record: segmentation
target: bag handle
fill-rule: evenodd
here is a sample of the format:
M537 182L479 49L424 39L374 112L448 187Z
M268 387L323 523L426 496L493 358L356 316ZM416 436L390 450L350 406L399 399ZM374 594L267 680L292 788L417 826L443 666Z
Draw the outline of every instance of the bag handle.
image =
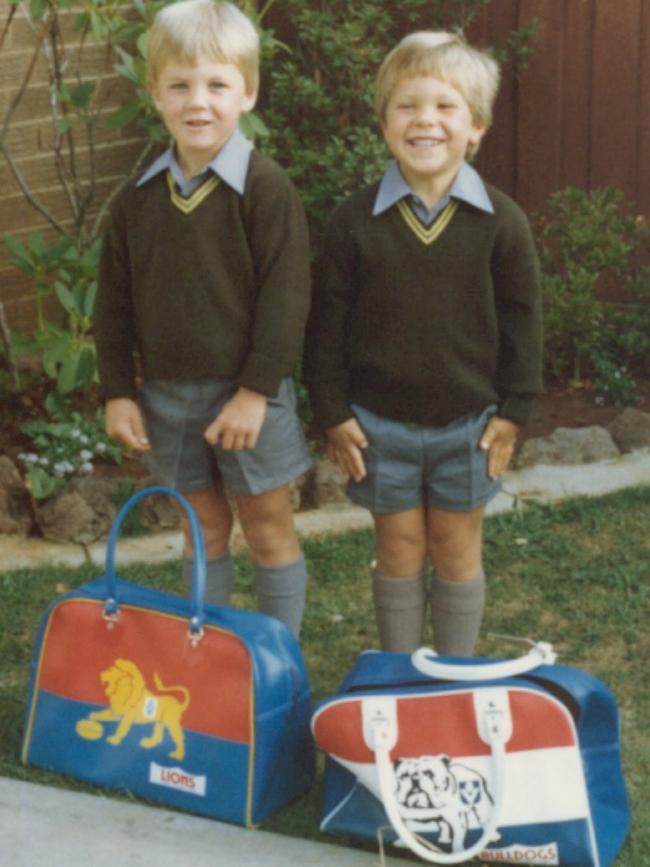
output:
M491 787L493 809L480 837L473 845L461 850L462 841L453 840L451 853L445 853L433 844L410 830L403 819L395 794L397 786L390 751L396 746L398 735L397 712L397 700L393 697L375 697L362 700L363 733L366 744L374 753L382 802L390 823L402 842L414 853L429 863L446 865L462 863L483 851L494 837L498 826L505 793L505 745L512 735L512 723L507 690L495 688L478 689L473 695L475 715L479 737L490 746L492 760Z
M557 658L551 644L544 642L531 642L530 650L519 658L465 665L439 661L432 649L425 647L421 647L412 654L411 661L414 667L424 674L444 680L469 681L485 681L516 676L526 673L543 664L553 664Z
M183 509L189 522L192 538L193 556L191 614L189 629L191 638L195 642L201 638L205 616L204 611L205 576L206 567L204 541L201 527L189 502L178 492L165 486L152 486L143 489L132 496L124 503L117 515L108 538L106 556L106 578L108 594L104 611L105 617L114 621L118 612L118 599L115 563L115 550L119 532L128 513L143 498L156 494L164 494L170 496L178 502Z

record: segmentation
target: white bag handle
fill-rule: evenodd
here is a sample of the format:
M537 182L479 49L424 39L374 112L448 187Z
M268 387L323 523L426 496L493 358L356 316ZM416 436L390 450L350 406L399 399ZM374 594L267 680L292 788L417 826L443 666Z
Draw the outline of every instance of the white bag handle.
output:
M434 651L426 647L421 647L412 654L411 659L413 666L424 674L444 680L469 681L485 681L510 677L526 673L543 664L553 664L557 658L551 644L544 642L535 642L527 653L518 658L500 661L466 665L450 663L444 663L438 660Z
M396 783L393 765L390 759L390 752L397 742L397 700L393 697L375 697L363 700L362 705L364 736L367 746L374 752L382 802L388 818L401 841L414 853L429 863L446 865L462 863L482 852L495 835L499 822L505 787L505 745L513 733L507 690L485 688L474 693L475 716L480 737L490 745L492 758L491 793L494 804L493 810L480 838L469 848L445 853L428 841L412 832L402 818L395 795Z

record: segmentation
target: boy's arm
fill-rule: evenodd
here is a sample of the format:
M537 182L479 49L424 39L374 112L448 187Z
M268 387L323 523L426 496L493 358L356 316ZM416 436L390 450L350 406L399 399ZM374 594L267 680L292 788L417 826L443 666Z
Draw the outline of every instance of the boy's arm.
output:
M103 399L136 398L134 351L136 342L134 313L132 305L130 274L124 219L118 203L114 208L106 231L103 238L98 280L98 287L93 314L93 332L97 355L97 361Z
M275 395L282 380L291 374L303 337L310 297L309 241L306 217L297 192L282 169L269 159L251 169L250 180L242 200L247 233L255 271L257 294L255 300L250 350L237 381L238 386L269 396Z
M267 401L266 396L258 392L252 391L241 386L231 400L227 402L217 417L207 429L204 434L206 440L213 445L219 444L223 448L227 450L234 450L251 449L255 447L266 413Z
M498 415L518 425L525 425L530 415L535 396L542 391L542 355L543 351L541 285L540 267L527 216L512 202L497 238L492 264L496 308L499 326L500 347L495 386L501 398Z
M480 448L488 454L488 475L490 479L497 479L505 472L509 465L515 448L520 426L514 422L498 416L493 416L486 426L480 441Z
M326 234L322 250L314 263L312 304L306 330L303 364L303 375L308 388L316 426L323 430L333 428L350 419L352 414L348 399L349 373L349 350L348 343L349 321L356 293L356 254L351 232L346 229L338 209Z
M360 482L366 475L366 469L362 450L368 446L366 437L358 422L355 418L351 418L346 421L326 431L327 441L327 453L330 460L344 473L355 481Z
M149 441L146 434L143 418L138 404L130 398L113 398L106 401L106 431L109 437L136 451L147 451L150 447Z

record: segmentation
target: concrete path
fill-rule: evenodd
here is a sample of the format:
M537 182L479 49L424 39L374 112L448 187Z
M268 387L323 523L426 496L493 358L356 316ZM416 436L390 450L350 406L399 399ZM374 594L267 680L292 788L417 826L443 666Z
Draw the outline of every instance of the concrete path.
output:
M317 843L257 830L250 830L210 820L133 803L0 778L0 867L373 867L378 864L378 855L331 844ZM385 867L407 867L413 863L400 858L388 857Z

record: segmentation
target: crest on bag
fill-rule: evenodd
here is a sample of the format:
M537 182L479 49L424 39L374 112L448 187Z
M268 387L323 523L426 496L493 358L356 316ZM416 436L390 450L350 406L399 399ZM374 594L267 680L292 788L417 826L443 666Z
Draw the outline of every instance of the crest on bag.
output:
M436 842L459 852L464 847L466 833L471 830L481 830L487 822L494 803L483 776L466 765L451 759L445 754L398 759L395 765L396 795L400 813L411 829L427 832L437 836Z
M117 723L114 733L106 738L107 743L118 746L128 734L133 725L153 725L150 735L141 739L139 745L147 750L161 744L167 732L175 745L168 757L182 760L185 756L185 739L181 719L190 702L189 691L183 686L164 686L157 674L154 674L155 691L147 687L144 677L135 663L126 659L116 659L109 668L101 672L100 679L110 707L105 710L92 712L89 716L78 721L75 728L78 735L87 740L100 740L104 733L104 723L111 722ZM179 693L180 698L168 693Z

